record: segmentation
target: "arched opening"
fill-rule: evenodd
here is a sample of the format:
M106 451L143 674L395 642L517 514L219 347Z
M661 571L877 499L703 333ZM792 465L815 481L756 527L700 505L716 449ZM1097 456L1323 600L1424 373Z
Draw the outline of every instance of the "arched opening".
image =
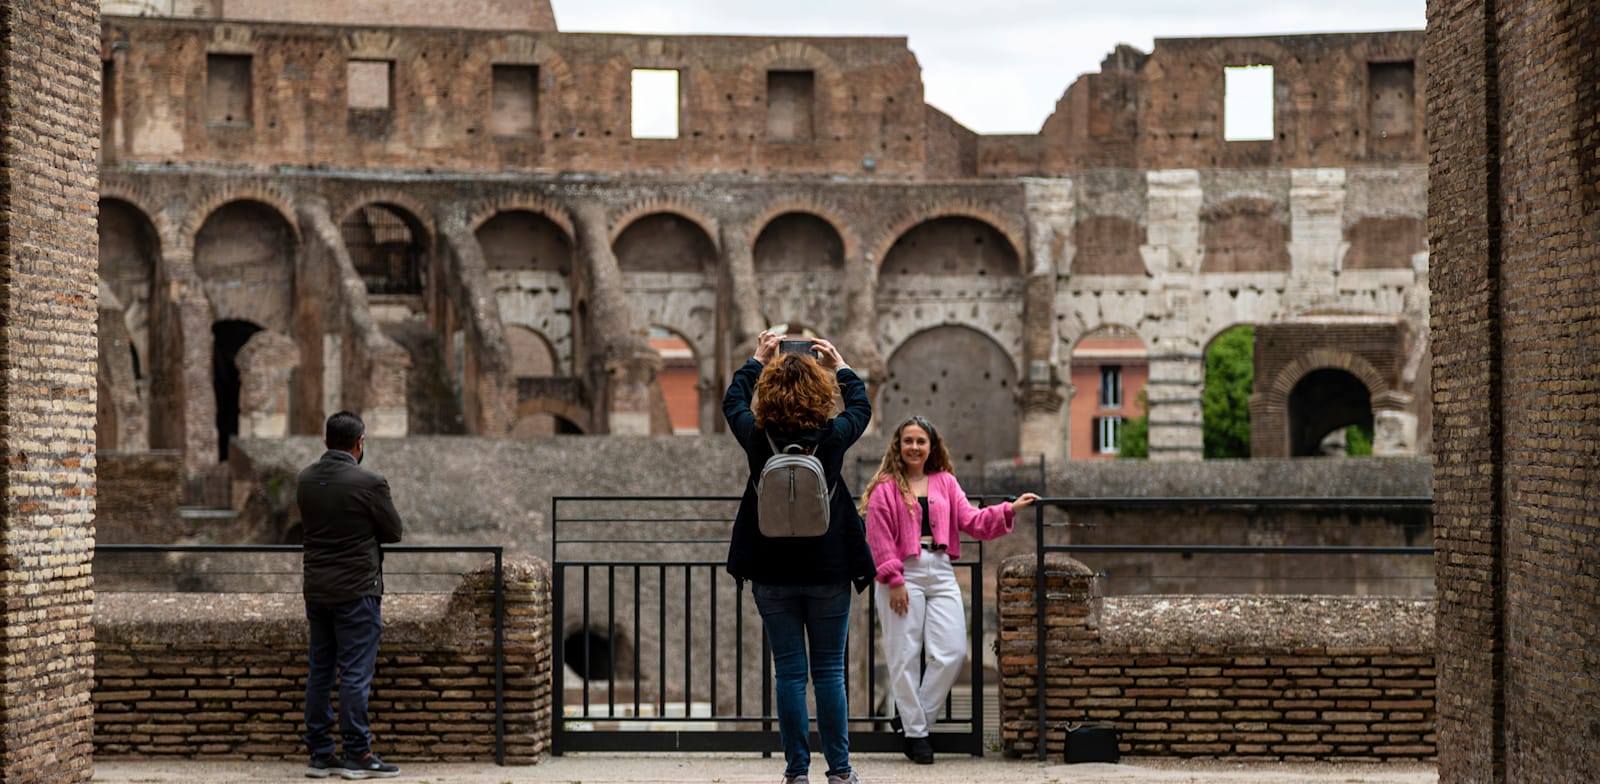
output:
M235 201L223 206L210 215L197 233L195 243L195 268L217 320L243 320L284 335L293 335L294 233L289 223L272 207L255 201Z
M574 252L573 243L561 226L542 214L526 210L513 210L497 214L478 227L475 236L482 250L488 270L526 270L550 272L565 276L571 273Z
M926 221L917 225L898 238L884 259L879 275L979 276L984 277L1019 276L1023 270L1017 253L1005 236L991 225L970 217L947 217Z
M586 681L610 681L613 676L613 662L611 654L611 639L593 630L577 630L567 635L563 642L563 663Z
M229 440L239 433L241 379L236 360L239 351L262 327L251 322L239 320L224 320L213 323L213 390L216 402L216 425L218 437L218 460L223 461L227 460Z
M944 326L918 333L901 345L889 359L878 408L882 411L882 429L887 433L912 414L927 417L941 432L964 487L975 491L981 489L986 461L1017 457L1019 442L1019 414L1016 402L1017 373L1005 351L986 335L966 327Z
M159 239L153 223L136 207L124 201L107 198L99 203L99 272L101 289L99 323L100 409L112 415L109 420L102 417L96 429L103 448L140 449L152 443L166 446L159 424L150 421L148 413L152 396L171 393L161 388L174 374L164 373L160 385L150 375L155 369L146 367L140 358L150 356L147 348L161 345L160 339L152 340L152 334L160 335L153 309L154 278L159 256Z
M341 236L354 266L371 294L420 295L425 291L428 242L420 221L408 212L391 204L371 204L356 208L340 223Z
M1231 327L1217 334L1205 348L1202 402L1202 424L1203 454L1205 458L1247 458L1252 456L1252 423L1249 403L1254 384L1255 329L1253 325L1245 324Z
M1288 410L1291 456L1298 457L1324 455L1325 440L1332 434L1336 436L1327 446L1345 443L1340 437L1345 428L1354 426L1370 439L1373 425L1370 391L1357 377L1342 369L1322 368L1308 373L1295 384L1289 395Z
M647 331L648 341L661 357L662 365L657 377L673 434L698 434L700 430L700 377L699 362L693 347L680 335L664 327L652 326Z
M623 272L708 273L717 267L717 256L714 243L700 226L684 217L669 213L654 213L640 218L632 223L614 241L614 251Z
M843 311L840 307L844 282L844 243L838 231L828 222L813 214L793 212L783 214L770 221L760 232L753 246L753 260L761 313L776 313L783 319L809 322L823 334L836 335L843 325Z

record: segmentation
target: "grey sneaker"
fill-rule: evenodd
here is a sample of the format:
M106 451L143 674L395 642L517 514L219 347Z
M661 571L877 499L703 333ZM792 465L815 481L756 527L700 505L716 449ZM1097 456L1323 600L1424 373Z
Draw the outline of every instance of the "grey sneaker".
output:
M333 775L340 775L345 768L344 760L336 754L328 754L311 755L305 774L307 778L327 778Z
M831 773L827 775L827 780L828 784L861 784L853 770L842 774L837 774Z
M783 779L783 784L809 784L807 774L802 774L797 776L785 776Z

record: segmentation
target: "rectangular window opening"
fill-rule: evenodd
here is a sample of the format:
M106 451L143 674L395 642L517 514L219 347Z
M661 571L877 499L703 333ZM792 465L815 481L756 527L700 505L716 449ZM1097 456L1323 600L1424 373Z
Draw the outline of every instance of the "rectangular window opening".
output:
M1122 392L1121 367L1116 365L1105 365L1100 367L1100 380L1099 407L1105 409L1122 409Z
M814 72L808 71L768 71L767 76L767 137L769 141L784 142L808 142L813 139L814 127Z
M349 109L366 110L387 110L393 107L393 61L381 60L350 60L347 64L347 104Z
M676 139L679 135L679 71L658 69L633 69L632 74L632 114L631 135L637 139Z
M206 91L207 111L207 122L213 124L246 126L252 124L252 57L248 55L220 54L208 54Z
M1274 139L1274 68L1269 65L1225 67L1224 124L1224 141L1261 141Z
M1410 138L1415 130L1415 78L1413 61L1400 62L1368 63L1369 112L1368 121L1370 137L1379 141L1392 138Z
M1120 431L1123 423L1123 417L1115 416L1106 416L1093 419L1095 432L1095 449L1098 454L1119 454Z
M534 136L538 134L538 96L539 70L537 66L523 65L494 65L492 71L490 132L496 136Z

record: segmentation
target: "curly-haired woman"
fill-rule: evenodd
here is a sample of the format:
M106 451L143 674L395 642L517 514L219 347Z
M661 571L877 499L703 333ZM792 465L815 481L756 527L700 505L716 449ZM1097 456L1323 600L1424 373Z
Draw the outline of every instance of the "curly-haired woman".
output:
M782 335L766 330L759 335L755 355L736 372L723 400L723 411L730 428L746 453L750 474L735 518L726 569L736 579L752 581L754 598L772 650L780 733L786 761L784 784L807 784L810 759L807 690L808 665L818 711L817 726L830 784L860 784L849 761L844 661L853 582L858 592L870 584L874 569L863 526L841 472L845 451L859 438L870 420L871 408L863 383L827 340L812 340L814 353L779 353ZM796 445L821 461L829 490L829 527L822 536L769 538L761 533L755 482L774 450ZM843 400L844 410L835 417L835 392Z
M897 426L878 470L862 499L869 541L876 563L875 599L883 637L888 680L904 737L906 756L919 764L932 764L934 755L928 736L936 714L954 683L967 654L967 633L962 595L951 562L960 557L960 533L984 541L1011 532L1016 511L1038 500L1036 493L1024 493L1011 502L979 509L972 506L952 472L952 460L937 430L927 419L915 415Z

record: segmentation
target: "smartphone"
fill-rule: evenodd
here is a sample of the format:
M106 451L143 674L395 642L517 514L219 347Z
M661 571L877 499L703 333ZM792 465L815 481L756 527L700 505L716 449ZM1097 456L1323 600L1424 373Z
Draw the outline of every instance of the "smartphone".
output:
M780 353L803 354L810 354L815 358L816 354L813 341L809 340L782 340L780 343Z

